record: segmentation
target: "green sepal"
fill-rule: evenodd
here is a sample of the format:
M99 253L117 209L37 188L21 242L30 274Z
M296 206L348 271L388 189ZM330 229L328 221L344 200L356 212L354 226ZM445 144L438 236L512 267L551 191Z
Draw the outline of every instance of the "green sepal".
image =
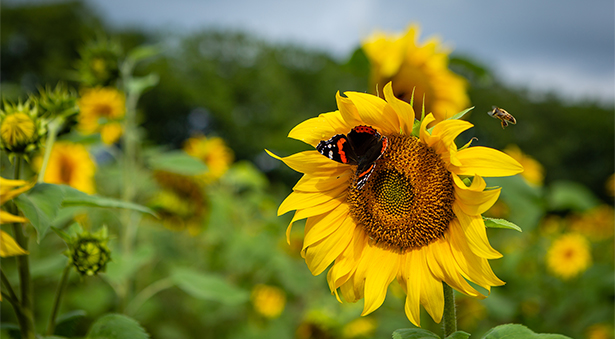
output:
M522 233L522 229L517 225L507 220L494 218L483 217L483 219L484 223L487 228L497 228L510 229L515 230Z
M522 325L518 324L505 324L496 327L487 332L483 338L484 339L506 339L510 338L521 339L570 339L572 338L563 335L557 334L539 334L534 332L528 328Z
M447 120L456 120L461 119L464 115L476 107L474 106L471 107L466 109L446 119Z

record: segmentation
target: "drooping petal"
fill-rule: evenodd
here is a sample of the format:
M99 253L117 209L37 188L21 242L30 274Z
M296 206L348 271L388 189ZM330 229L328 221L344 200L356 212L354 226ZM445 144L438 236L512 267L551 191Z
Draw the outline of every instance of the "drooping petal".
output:
M409 272L405 274L406 280L405 286L407 295L405 303L405 314L412 323L420 327L420 313L421 291L423 287L421 275L427 269L426 264L426 259L423 251L417 250L409 251L405 256L406 262L402 269Z
M301 254L305 259L308 267L313 275L318 275L324 271L344 250L348 245L352 239L353 231L356 226L350 215L343 220L339 226L340 227L327 237L304 249Z
M24 223L28 221L26 218L14 215L10 213L3 210L0 210L0 224L17 223Z
M495 259L500 258L503 256L490 245L487 237L486 230L482 216L475 216L466 214L457 203L453 203L453 210L458 219L473 253L485 259Z
M338 108L343 120L345 121L347 125L353 127L359 125L364 124L360 117L356 106L351 99L341 96L339 92L336 92L336 100Z
M467 295L474 297L484 298L484 296L474 289L463 277L460 273L460 269L456 263L447 242L443 239L438 239L429 245L424 249L429 268L433 275L440 280L445 282L452 287L461 292Z
M493 177L510 176L523 172L523 167L518 162L508 155L500 151L485 147L477 146L464 149L457 152L457 158L463 165L450 170L457 175L469 175L467 176L479 175L485 177Z
M422 282L421 283L421 303L436 323L440 323L443 314L444 304L444 297L442 281L434 276L429 269L425 269L421 275Z
M454 119L455 120L445 120L435 125L433 129L431 134L434 138L440 142L444 149L448 150L451 145L454 145L454 141L460 133L472 127L473 125L467 121ZM428 144L429 147L433 145Z
M382 249L376 246L369 246L365 249L357 270L361 270L365 269L365 289L364 293L365 297L364 309L362 315L366 315L374 311L381 306L385 299L388 286L397 275L399 268L399 256L397 253Z
M422 142L428 145L431 143L433 144L431 136L427 130L427 126L435 120L434 116L430 113L423 119L421 123L419 135L421 142Z
M29 254L29 252L25 250L7 233L1 230L0 231L0 257L7 257L21 255Z
M457 175L453 174L453 178L455 183L455 200L459 205L463 211L465 213L469 215L480 215L492 207L497 200L501 192L501 188L493 189L484 191L486 184L483 178L477 175L474 178L471 185L468 188Z
M355 227L353 234L353 237L349 245L335 261L335 263L328 272L327 279L332 294L335 294L337 299L341 302L336 290L352 278L352 275L356 269L364 249L367 245L368 238L365 232L359 227Z

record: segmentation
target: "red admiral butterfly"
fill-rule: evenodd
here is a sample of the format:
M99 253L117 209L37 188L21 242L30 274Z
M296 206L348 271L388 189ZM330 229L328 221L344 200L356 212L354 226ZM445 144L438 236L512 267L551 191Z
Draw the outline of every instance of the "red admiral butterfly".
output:
M388 139L373 128L369 126L360 125L353 128L347 135L341 134L334 135L331 139L322 141L315 147L320 153L337 162L345 164L357 165L357 188L361 189L365 184L373 171L375 167L375 162L380 158L387 148L388 143Z

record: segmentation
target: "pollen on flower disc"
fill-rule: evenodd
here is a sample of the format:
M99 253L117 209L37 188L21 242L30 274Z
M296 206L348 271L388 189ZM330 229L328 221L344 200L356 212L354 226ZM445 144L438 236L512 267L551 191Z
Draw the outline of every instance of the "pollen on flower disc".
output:
M402 252L423 247L443 236L454 216L452 209L454 198L454 189L452 177L437 153L413 136L390 135L388 148L381 158L377 161L375 169L365 186L358 190L356 185L350 186L348 199L353 217L375 243L388 249Z

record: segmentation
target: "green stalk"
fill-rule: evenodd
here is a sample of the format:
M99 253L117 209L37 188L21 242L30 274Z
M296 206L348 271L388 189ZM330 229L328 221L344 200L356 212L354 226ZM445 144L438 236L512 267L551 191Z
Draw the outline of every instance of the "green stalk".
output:
M140 307L149 299L156 294L170 287L175 286L173 280L169 277L157 281L151 284L142 290L128 305L125 310L126 315L133 316Z
M457 331L456 307L455 303L455 299L453 290L450 286L443 282L444 298L444 303L443 324L444 336L445 338Z
M20 324L21 335L22 339L34 339L36 334L35 333L32 290L31 280L29 266L29 255L21 255L15 257L19 274L21 298L20 308L20 312L17 312ZM22 225L18 223L14 223L13 226L14 236L16 241L24 250L28 251L28 236L24 233ZM20 177L22 157L16 157L14 180L18 180Z
M70 275L70 270L72 266L69 262L64 269L62 275L59 285L54 298L54 301L47 328L47 335L49 336L53 335L55 328L55 323L63 294L68 281L69 273Z
M47 167L53 145L54 145L56 138L61 126L64 124L63 119L57 118L53 120L48 124L48 131L47 138L45 146L45 152L42 164L37 181L39 183L43 183L44 181L45 172Z

